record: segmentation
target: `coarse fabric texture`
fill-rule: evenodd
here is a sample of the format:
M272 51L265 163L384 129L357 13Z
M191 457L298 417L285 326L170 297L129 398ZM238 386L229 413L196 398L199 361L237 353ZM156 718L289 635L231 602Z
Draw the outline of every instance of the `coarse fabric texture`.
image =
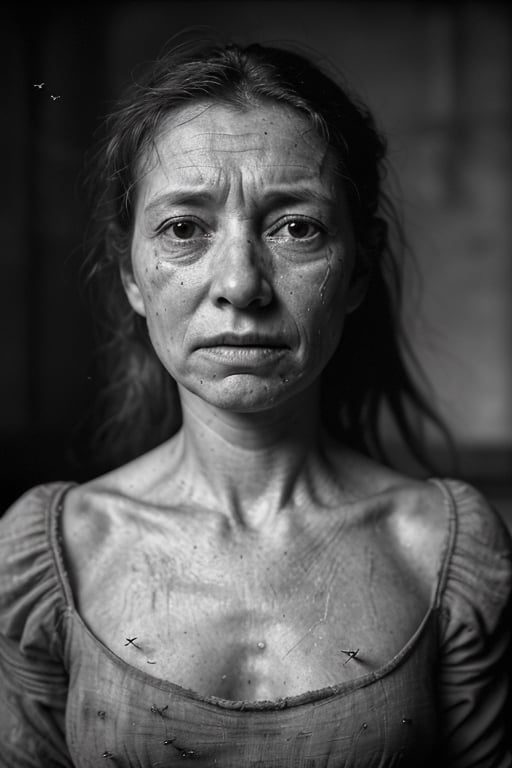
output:
M442 490L448 523L443 559L427 615L402 650L380 669L339 685L272 702L244 702L207 698L129 666L106 647L90 632L77 612L62 555L60 525L63 498L71 483L53 483L33 488L9 509L0 522L0 763L1 768L85 768L115 766L122 768L173 768L188 760L203 768L389 768L393 766L469 768L508 768L512 763L501 718L507 687L504 663L509 643L508 611L511 588L511 543L501 519L473 488L455 480L431 480Z

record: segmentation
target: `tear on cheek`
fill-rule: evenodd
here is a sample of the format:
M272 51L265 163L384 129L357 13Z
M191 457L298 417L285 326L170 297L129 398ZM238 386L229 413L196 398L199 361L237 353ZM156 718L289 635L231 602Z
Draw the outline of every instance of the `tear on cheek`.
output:
M328 282L330 278L331 272L331 268L330 261L328 260L325 274L323 279L320 285L319 293L321 302L324 303L325 299L325 294L327 287Z
M324 303L328 289L337 292L344 287L346 268L345 259L339 253L337 249L329 249L325 256L325 270L319 286L319 293L322 304ZM333 279L336 284L332 285Z
M332 272L332 265L331 267L332 260L335 255L332 249L328 249L325 255L325 271L322 280L320 284L319 291L320 298L322 303L324 303L327 288Z

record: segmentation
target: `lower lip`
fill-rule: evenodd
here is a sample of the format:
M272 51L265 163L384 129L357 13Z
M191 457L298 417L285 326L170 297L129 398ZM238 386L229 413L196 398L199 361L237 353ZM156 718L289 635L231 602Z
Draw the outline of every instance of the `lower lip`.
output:
M201 348L202 353L219 361L229 364L233 364L251 366L272 362L283 356L288 349L279 347L241 346L215 346Z

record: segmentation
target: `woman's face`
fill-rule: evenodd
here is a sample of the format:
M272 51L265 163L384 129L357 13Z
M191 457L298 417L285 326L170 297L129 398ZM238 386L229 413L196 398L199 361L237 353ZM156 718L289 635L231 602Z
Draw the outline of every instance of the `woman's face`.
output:
M270 408L313 385L338 345L345 315L360 299L361 287L350 282L354 264L354 237L342 182L330 150L302 115L281 105L265 105L243 110L221 105L196 104L171 113L156 140L154 150L140 169L131 253L133 273L123 275L127 295L135 311L146 317L150 337L160 360L178 384L215 406L236 411L255 411Z

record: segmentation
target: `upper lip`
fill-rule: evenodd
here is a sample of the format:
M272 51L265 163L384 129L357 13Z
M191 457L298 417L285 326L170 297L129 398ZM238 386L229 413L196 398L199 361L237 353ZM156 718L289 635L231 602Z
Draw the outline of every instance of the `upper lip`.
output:
M287 348L288 346L282 339L268 335L259 333L249 333L237 334L232 332L228 332L203 340L199 346L205 347L226 346L233 346L242 347L246 346L255 347L266 347Z

